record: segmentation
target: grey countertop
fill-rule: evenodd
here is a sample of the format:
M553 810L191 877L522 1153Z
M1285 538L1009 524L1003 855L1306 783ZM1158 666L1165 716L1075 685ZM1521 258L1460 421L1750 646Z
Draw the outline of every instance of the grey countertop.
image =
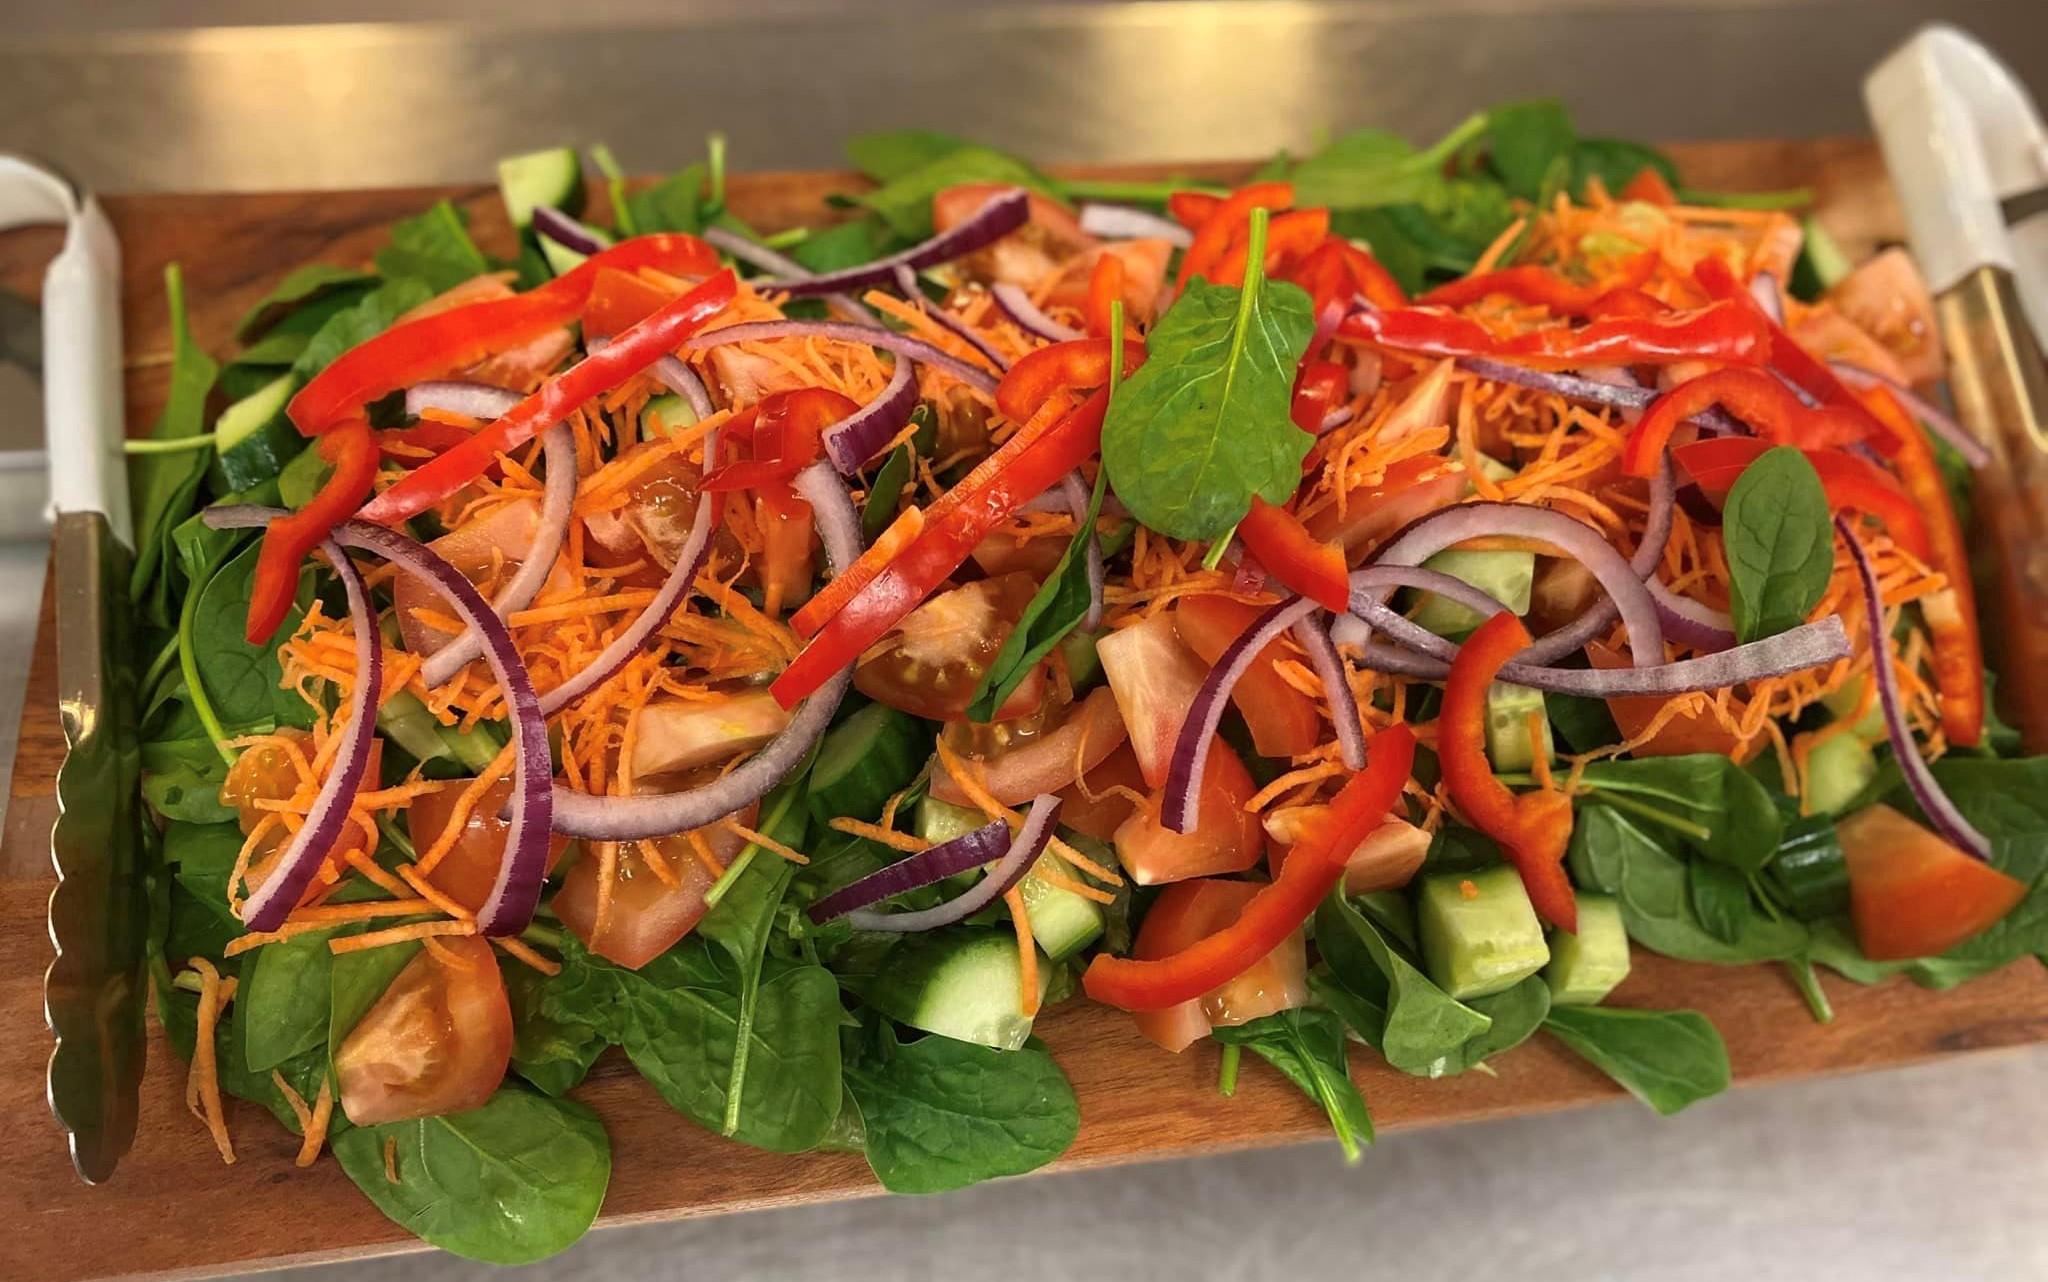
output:
M48 156L106 189L195 189L388 185L485 177L495 156L548 142L605 139L638 170L669 168L697 154L705 130L725 130L742 168L833 165L840 135L885 125L936 124L1056 160L1184 159L1254 154L1367 122L1423 136L1494 100L1544 92L1566 97L1589 130L1651 137L1814 136L1863 130L1857 86L1863 70L1916 25L1935 16L1969 26L2001 48L2038 90L2048 86L2048 5L2039 0L1420 0L1063 6L885 1L675 4L655 0L500 0L488 30L465 27L463 0L182 0L90 0L13 15L0 51L0 146ZM2031 1049L1864 1077L1738 1091L1664 1122L1631 1105L1388 1137L1353 1170L1327 1145L1020 1181L927 1200L853 1203L600 1233L534 1274L550 1279L977 1279L1366 1277L1568 1279L2012 1279L2048 1276L2048 1223L2037 1198L2048 1140L2047 1051ZM0 762L8 760L44 555L36 541L0 541ZM485 1276L485 1268L431 1255L300 1271L303 1282L439 1282ZM17 445L34 415L17 378L0 377L0 451ZM372 19L348 26L149 31L149 24L272 21Z

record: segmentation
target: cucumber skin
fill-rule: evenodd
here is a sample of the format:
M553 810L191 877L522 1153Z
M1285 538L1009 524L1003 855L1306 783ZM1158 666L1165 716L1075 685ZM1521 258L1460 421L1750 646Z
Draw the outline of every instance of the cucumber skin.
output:
M828 826L833 818L846 817L869 821L879 818L890 797L907 786L932 755L933 734L926 722L880 703L870 703L833 727L823 739L810 780L807 805L816 821Z
M1541 974L1550 990L1553 1005L1594 1005L1603 1000L1630 973L1629 943L1618 902L1613 896L1580 892L1577 897L1578 934L1555 931L1551 939L1552 957Z
M958 927L906 939L890 952L880 973L864 987L863 998L886 1016L926 1032L1005 1050L1021 1049L1031 1034L1032 1018L1024 1015L1019 1000L1021 972L1016 943L1008 931ZM1051 968L1039 967L1041 995Z

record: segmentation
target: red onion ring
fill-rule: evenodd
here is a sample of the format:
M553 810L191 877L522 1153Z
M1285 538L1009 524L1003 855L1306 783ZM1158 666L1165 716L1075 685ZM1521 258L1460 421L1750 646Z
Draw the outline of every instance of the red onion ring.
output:
M1672 462L1666 453L1650 485L1650 502L1643 535L1628 564L1637 577L1648 585L1660 563L1674 522L1675 486ZM1578 650L1606 629L1619 614L1611 595L1596 602L1575 619L1538 639L1521 657L1522 663L1547 664ZM1654 657L1662 659L1661 648Z
M924 365L934 366L992 398L998 379L987 370L980 369L928 342L883 328L874 329L828 321L775 320L744 322L695 335L684 344L690 350L699 351L740 342L808 338L867 344Z
M709 784L682 793L629 797L595 796L557 785L554 791L554 826L559 833L588 839L621 841L668 835L701 827L727 817L764 795L800 765L825 731L852 681L850 664L804 701L788 725L750 758ZM794 483L800 495L812 506L815 522L834 574L843 573L862 552L859 518L846 487L828 463L819 462L799 473Z
M896 272L898 285L905 298L917 306L921 312L936 323L972 346L998 370L1007 372L1011 362L970 325L944 308L932 306L917 283L917 273L910 267L899 265Z
M909 421L919 401L914 364L908 357L897 356L889 383L876 398L853 413L823 429L821 437L826 453L835 467L844 475L853 475L888 444Z
M1208 751L1218 730L1230 692L1267 645L1300 620L1308 618L1318 607L1313 599L1291 598L1269 608L1221 653L1187 710L1171 753L1161 809L1161 824L1171 832L1186 834L1196 826Z
M353 826L350 817L355 798L365 783L375 736L376 713L383 680L383 646L375 614L362 578L340 547L330 540L320 546L344 586L355 634L357 678L351 690L349 714L334 761L298 831L292 835L278 855L274 870L250 894L240 909L240 918L252 931L276 931L300 901L320 868Z
M416 418L429 409L486 421L499 418L523 399L518 393L490 384L463 381L441 380L421 383L407 389L404 401L405 412Z
M1668 638L1703 652L1726 650L1737 643L1731 616L1701 603L1675 594L1659 580L1650 577L1646 584L1656 604Z
M1876 685L1891 746L1911 793L1933 826L1958 847L1979 860L1989 862L1991 846L1984 834L1973 826L1944 791L1919 752L1906 717L1904 703L1887 640L1889 633L1878 579L1872 562L1846 518L1836 517L1836 530L1849 549L1862 587L1872 655L1872 678Z
M650 372L664 386L687 401L700 421L716 413L716 408L702 379L693 369L672 354L665 354L650 367Z
M607 246L608 242L595 230L557 208L547 205L537 205L532 212L532 226L537 235L543 236L570 251L587 256L595 255Z
M910 854L818 900L806 910L812 922L823 923L890 898L1001 860L1012 845L1007 823L999 819L933 847Z
M1167 241L1180 250L1188 248L1193 243L1193 234L1189 229L1170 219L1143 209L1114 204L1088 203L1079 208L1078 220L1081 230L1091 235L1113 240L1158 239Z
M1071 341L1082 337L1081 333L1052 319L1037 306L1021 288L1006 282L999 282L991 287L991 294L997 306L1011 321L1030 334L1050 342Z
M1580 561L1598 580L1628 631L1637 667L1651 666L1663 660L1663 635L1655 604L1633 566L1594 527L1549 509L1512 503L1474 502L1451 507L1417 521L1376 552L1372 562L1377 565L1417 566L1428 557L1471 538L1506 534L1547 543ZM1373 600L1383 604L1391 590L1373 589ZM1543 654L1546 638L1540 638L1529 652ZM1574 624L1558 631L1567 634Z
M1063 803L1053 795L1041 794L1034 798L1017 834L1008 841L1008 849L981 880L960 895L940 905L920 911L884 912L860 908L845 912L849 924L860 930L911 933L931 930L961 921L1005 895L1032 870L1052 838ZM945 844L976 842L960 857L967 858L982 853L987 843L976 840L995 828L999 842L1006 826L999 822ZM943 850L944 846L900 862L874 876L884 877L903 864ZM870 896L871 903L887 895Z
M530 604L547 581L567 536L578 480L576 452L572 433L566 423L558 423L542 435L543 456L546 462L542 506L533 545L521 565L491 604L493 612L502 620ZM482 644L473 630L466 628L424 661L420 677L427 688L437 688L458 675L464 667L482 653Z
M1457 367L1490 381L1507 383L1554 394L1569 400L1620 410L1641 412L1661 394L1653 389L1608 382L1566 373L1531 369L1486 358L1458 358ZM1738 422L1717 406L1687 420L1703 428L1724 434L1743 430Z
M1104 609L1104 594L1106 586L1106 571L1099 537L1092 527L1086 531L1085 566L1090 592L1090 605L1081 625L1084 630L1092 632L1100 625ZM1060 495L1078 528L1089 521L1088 512L1092 493L1078 471L1068 473L1061 483Z
M335 528L333 542L376 554L434 590L484 643L483 655L509 706L515 761L515 785L509 806L506 848L490 893L476 917L479 932L490 937L516 934L531 922L545 878L554 803L551 787L552 770L546 724L530 677L507 629L475 587L448 562L416 540L386 527L350 519ZM256 528L285 513L280 509L248 505L206 508L203 519L212 528Z
M898 264L919 270L955 259L983 248L1024 225L1029 217L1028 195L1023 188L1011 188L996 193L963 222L909 249L855 267L823 274L805 274L768 282L771 287L795 296L808 296L890 282Z
M1749 292L1756 303L1774 324L1782 327L1785 323L1785 299L1780 283L1773 273L1760 270L1750 281Z
M784 280L795 281L810 278L812 273L795 260L726 228L710 225L701 234L701 238L738 261L775 274ZM825 294L826 302L862 325L881 327L882 322L879 317L851 294L836 291ZM785 287L777 282L766 282L779 289Z
M1832 359L1827 365L1846 383L1860 390L1881 386L1889 390L1911 413L1964 457L1973 469L1987 467L1993 460L1988 448L1949 414L1905 385L1861 366Z
M1323 684L1328 701L1342 761L1349 769L1362 770L1366 763L1366 744L1358 705L1349 684L1342 658L1338 653L1329 630L1313 617L1303 617L1294 623L1292 631L1308 656L1311 666Z

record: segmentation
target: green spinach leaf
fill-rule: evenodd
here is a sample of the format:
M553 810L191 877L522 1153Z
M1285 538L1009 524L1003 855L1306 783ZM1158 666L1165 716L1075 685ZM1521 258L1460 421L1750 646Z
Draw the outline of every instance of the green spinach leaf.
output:
M1273 1066L1324 1109L1348 1162L1357 1160L1362 1146L1373 1143L1374 1131L1367 1105L1349 1073L1343 1023L1330 1011L1296 1007L1239 1025L1215 1028L1212 1035L1221 1045L1247 1047Z
M860 203L877 213L897 236L910 240L921 240L933 234L932 199L945 188L968 183L986 183L1024 187L1058 199L1059 185L1027 162L991 148L969 144L935 155L911 168L901 170L875 190L859 198Z
M1732 944L1741 938L1754 914L1750 886L1742 873L1730 867L1703 859L1693 859L1687 865L1688 889L1693 912L1704 930L1722 943Z
M702 231L705 224L704 191L707 169L703 164L695 164L651 186L633 192L625 198L634 234L661 232L682 232L694 234Z
M1490 161L1510 194L1537 202L1554 168L1561 162L1569 168L1577 141L1576 131L1563 104L1551 98L1502 105L1488 114L1492 138Z
M238 342L249 344L293 313L319 298L337 290L372 283L376 278L368 272L320 263L311 263L297 268L247 311L237 323L234 333Z
M854 137L845 144L845 155L855 169L876 183L887 183L945 156L969 147L967 140L943 131L913 128L877 132Z
M167 819L198 824L212 824L234 819L237 811L219 802L219 790L225 781L227 765L209 738L151 741L140 746L142 794L154 810Z
M1319 908L1316 917L1316 939L1325 959L1344 986L1384 1007L1385 1015L1375 1044L1391 1065L1404 1072L1425 1077L1439 1077L1468 1067L1458 1056L1461 1049L1490 1030L1492 1020L1449 996L1384 938L1377 925L1339 895L1332 894ZM1369 961L1369 972L1359 965Z
M222 726L232 732L269 722L310 726L312 710L295 692L282 689L277 650L298 624L300 612L295 608L272 637L260 646L246 640L245 625L260 545L252 542L198 587L191 641L199 681Z
M1574 194L1583 197L1592 179L1597 177L1611 194L1618 194L1637 174L1646 169L1655 172L1674 188L1679 184L1676 165L1660 151L1636 142L1612 139L1582 139L1573 150L1571 183Z
M603 1003L610 994L608 982L594 979L588 967L564 957L561 971L550 977L523 965L503 968L514 1025L512 1069L543 1092L560 1098L582 1082L592 1064L610 1043L598 1023Z
M1587 806L1578 812L1569 855L1573 876L1579 885L1617 895L1629 937L1651 950L1679 959L1725 964L1778 960L1799 955L1806 944L1806 930L1798 922L1749 912L1734 940L1721 940L1705 927L1694 908L1686 860L1627 816L1608 806Z
M302 381L308 380L348 350L389 328L400 315L429 300L436 291L424 281L410 277L385 281L351 306L330 316L312 336L292 365L292 372Z
M1815 467L1795 448L1782 446L1769 450L1746 467L1729 492L1724 511L1723 531L1731 579L1730 602L1738 639L1745 643L1781 633L1805 621L1825 592L1834 566L1832 517Z
M428 1243L467 1258L498 1264L528 1264L559 1252L578 1240L595 1220L608 1184L612 1164L608 1140L595 1114L583 1105L506 1085L479 1109L459 1114L351 1129L336 1137L332 1147L344 1171L381 1211ZM396 1141L395 1183L386 1178L385 1141Z
M1768 790L1760 781L1727 758L1713 754L1606 761L1588 765L1581 780L1591 791L1583 810L1603 805L1626 811L1631 817L1676 835L1707 858L1749 875L1763 868L1781 844L1785 819Z
M1576 1053L1616 1081L1662 1116L1669 1116L1695 1102L1724 1091L1732 1079L1725 1045L1711 1022L1695 1011L1663 1012L1594 1006L1553 1007L1543 1026Z
M1469 142L1485 133L1488 117L1477 114L1464 121L1433 146L1420 152L1399 137L1377 130L1362 130L1340 137L1297 165L1292 176L1298 203L1304 206L1327 206L1335 210L1353 210L1412 204L1436 193L1443 181L1442 172L1447 161Z
M1280 504L1295 490L1310 438L1295 427L1290 416L1293 372L1315 328L1308 294L1291 284L1264 281L1254 269L1242 289L1193 281L1148 335L1148 361L1123 383L1106 417L1102 438L1103 464L1114 491L1143 525L1180 539L1215 539L1246 515L1254 494ZM1254 217L1255 243L1263 244L1263 221Z
M209 450L135 455L128 459L129 490L132 500L136 558L130 580L130 598L150 622L168 627L170 590L167 542L170 529L190 515L208 466ZM206 401L218 374L218 366L194 341L188 323L183 278L178 264L167 266L164 277L173 346L169 388L164 407L150 433L151 439L172 440L200 435L205 427Z
M1085 621L1092 601L1088 552L1105 493L1107 469L1099 471L1086 512L1061 557L1026 606L1017 623L983 673L966 711L969 721L989 722L1015 690L1067 635Z
M846 1063L845 1079L865 1129L865 1153L878 1180L893 1193L937 1193L1036 1169L1063 1154L1079 1130L1080 1109L1071 1084L1040 1043L1009 1052L932 1035L901 1045L885 1025L874 1050Z
M327 1043L333 955L328 947L338 930L314 930L255 950L243 973L235 1005L241 1008L246 1064L251 1071L259 1074Z
M377 253L375 261L380 273L388 280L415 279L424 285L436 295L490 270L491 265L467 234L467 216L444 198L422 214L392 225L389 244Z

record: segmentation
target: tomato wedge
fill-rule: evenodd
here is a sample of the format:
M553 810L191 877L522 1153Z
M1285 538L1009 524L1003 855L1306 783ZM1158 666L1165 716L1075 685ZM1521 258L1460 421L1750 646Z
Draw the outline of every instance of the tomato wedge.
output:
M1074 782L1080 772L1092 770L1124 745L1127 733L1113 696L1107 688L1097 688L1071 710L1057 728L994 754L982 763L982 784L995 799L1006 805L1020 805L1045 792L1055 792ZM974 804L947 771L936 770L930 788L932 797L956 806Z
M1304 933L1298 928L1245 971L1202 996L1159 1011L1135 1012L1133 1017L1141 1034L1166 1050L1179 1053L1216 1027L1234 1025L1303 1005L1308 998ZM1252 882L1204 879L1177 883L1165 889L1148 908L1133 945L1133 956L1140 960L1154 960L1171 956L1232 925L1262 887Z
M1264 833L1258 819L1244 808L1257 791L1257 786L1232 748L1219 737L1212 740L1204 772L1194 830L1184 834L1171 832L1160 823L1161 796L1155 791L1148 809L1135 812L1113 834L1118 859L1136 884L1159 885L1193 878L1245 871L1257 863L1264 851Z
M628 969L637 969L669 949L699 923L708 909L704 897L717 878L698 856L690 833L621 846L604 923L600 929L597 917L602 862L588 849L565 877L551 904L563 923L592 952ZM747 843L727 826L717 823L699 832L718 864L729 865ZM643 847L650 847L675 879L673 885L655 873ZM750 826L758 816L757 806L735 816Z
M1899 960L1937 955L1980 933L2005 916L2026 894L2028 885L1972 857L1943 838L1890 807L1879 803L1856 813L1836 826L1850 881L1851 911L1859 947L1872 960Z
M1149 787L1163 786L1183 721L1210 670L1178 637L1172 617L1162 611L1100 638L1096 647L1103 671L1130 734L1132 745Z
M333 1053L343 1113L356 1125L369 1125L468 1111L484 1104L506 1077L513 1038L512 1018L503 979L491 946L479 937L436 938L411 959Z

